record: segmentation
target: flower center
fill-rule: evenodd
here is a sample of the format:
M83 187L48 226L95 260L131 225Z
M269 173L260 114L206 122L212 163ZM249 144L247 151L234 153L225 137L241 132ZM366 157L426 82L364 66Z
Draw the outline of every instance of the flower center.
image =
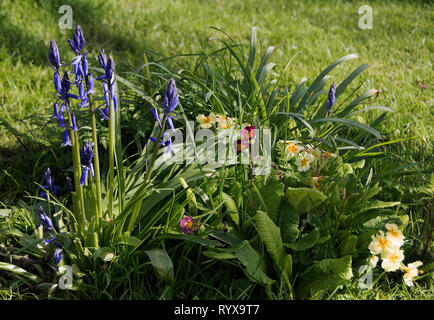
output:
M388 242L388 240L381 238L378 240L379 244L378 242L378 247L382 247L384 250L386 246L387 246Z
M303 158L301 161L301 165L304 167L308 165L309 161L308 158Z
M210 117L206 117L204 118L202 123L205 124L212 122L211 121Z
M187 229L191 229L193 225L192 221L187 221L185 224L185 228Z
M295 152L299 149L293 144L292 144L287 147L289 151L290 152L294 154L295 154Z
M399 232L396 230L392 228L389 230L389 232L393 237L397 238L399 236Z

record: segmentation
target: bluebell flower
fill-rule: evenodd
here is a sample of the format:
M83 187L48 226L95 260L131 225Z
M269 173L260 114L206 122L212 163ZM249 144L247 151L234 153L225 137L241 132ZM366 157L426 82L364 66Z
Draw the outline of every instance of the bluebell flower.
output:
M78 128L76 124L76 121L75 114L73 111L71 115L71 119L72 125L71 130L76 131L78 130Z
M97 78L97 80L104 80L102 84L104 92L104 96L107 107L109 107L112 99L113 102L115 112L118 110L118 104L117 97L115 93L115 84L116 80L115 73L115 64L112 56L109 56L107 60L104 50L101 50L98 56L99 61L101 65L105 72L104 74Z
M60 66L62 66L64 65L60 63L60 59L59 52L57 45L54 39L53 38L50 42L50 47L48 55L50 62L52 65L56 73L58 72Z
M77 25L72 40L68 39L67 40L71 47L74 52L78 54L81 54L81 52L85 44L85 41L82 29L80 25Z
M46 172L44 174L44 178L46 185L41 186L46 190L50 192L51 194L56 195L60 187L59 185L55 185L54 183L54 179L51 175L51 171L50 168L47 168ZM39 193L39 197L43 198L47 198L47 193L44 191Z
M44 246L48 246L49 244L55 241L57 241L57 238L53 237L52 238L47 240L45 239L43 239L43 244Z
M168 138L168 134L166 133L164 133L160 142L160 145L163 147L168 147L166 151L166 153L170 153L171 151L172 146L172 142L170 138ZM157 139L154 137L150 137L150 140L155 143L157 142Z
M336 90L335 85L335 83L333 83L330 88L328 95L328 108L327 110L329 115L334 104L336 99L335 94Z
M66 129L63 133L63 141L64 141L62 145L65 146L72 146L72 144L70 140L69 135Z
M40 219L45 231L53 231L54 229L54 228L53 224L51 220L45 213L42 207L40 207L39 211L39 215Z
M109 107L106 106L104 109L99 109L101 108L97 109L100 111L101 115L101 120L108 120L109 118Z
M175 81L172 77L169 82L168 86L164 94L164 96L163 107L166 115L174 111L174 110L178 104L179 100Z
M82 187L85 183L87 179L88 174L89 170L94 177L94 173L92 161L94 156L94 152L93 149L94 143L89 143L91 142L86 141L80 151L81 157L82 171L82 175L80 179L80 184Z
M58 247L57 249L56 247L53 257L56 263L57 266L61 261L63 258L62 248Z

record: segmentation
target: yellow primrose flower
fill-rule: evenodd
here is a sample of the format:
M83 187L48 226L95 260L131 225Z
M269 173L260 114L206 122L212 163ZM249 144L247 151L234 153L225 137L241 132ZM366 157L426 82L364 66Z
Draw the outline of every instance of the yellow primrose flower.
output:
M378 256L374 255L372 255L369 260L369 265L373 268L375 268L379 260Z
M401 266L401 263L404 259L404 255L403 251L398 248L394 248L392 249L388 248L384 250L382 250L381 255L382 260L383 260L381 265L384 270L388 272L394 271L398 270Z
M287 143L286 147L289 152L291 156L294 156L299 153L302 149L303 148L296 144L291 142L292 143Z
M404 281L407 286L413 286L413 279L418 276L419 272L421 271L422 274L423 272L422 270L418 271L418 269L417 268L421 266L423 264L421 261L418 261L408 264L408 266L403 265L402 268L406 273L405 273L403 277Z
M312 149L311 148L311 153L314 158L315 161L317 161L321 160L321 156L322 154L320 149L316 148Z
M295 162L296 166L297 164L297 169L299 172L303 172L309 170L310 166L310 164L313 160L313 156L309 153L305 152L299 154Z
M384 233L384 232L380 230L378 235L372 235L372 240L368 248L373 255L380 254L383 250L387 250L389 248L393 248L393 244L392 244Z
M216 116L214 113L210 113L207 117L202 114L199 114L196 119L199 123L199 127L202 128L211 128L212 126L216 121Z
M398 247L402 246L404 242L404 238L405 238L403 234L399 229L396 224L391 224L389 223L385 226L388 231L386 235L387 239L392 243L392 246L397 247Z

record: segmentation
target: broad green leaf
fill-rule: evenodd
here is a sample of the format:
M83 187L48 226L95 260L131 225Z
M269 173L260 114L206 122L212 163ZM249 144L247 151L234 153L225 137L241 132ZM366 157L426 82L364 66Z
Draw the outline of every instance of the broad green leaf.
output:
M279 217L278 224L280 228L283 242L290 243L296 240L299 234L298 225L299 227L299 215L291 205L285 201L282 201L281 205L279 209Z
M295 251L301 251L306 250L314 246L317 241L319 238L319 232L316 228L310 232L306 234L305 234L296 241L298 242L287 244L286 246Z
M0 217L8 217L12 211L11 209L0 209Z
M172 261L165 251L160 249L152 249L154 250L144 251L150 260L156 272L158 277L162 280L173 282L174 280L174 270Z
M253 219L256 221L257 230L263 241L267 250L271 257L274 263L280 268L281 262L286 254L281 237L280 230L274 223L266 213L258 210Z
M276 221L277 216L277 212L280 205L284 190L284 184L279 180L270 178L263 186L259 188L260 197L262 198L262 202L259 197L253 197L252 202L252 212L259 210L265 211L273 221Z
M355 249L357 242L358 239L356 235L349 235L342 243L340 247L340 254L341 256L352 255Z
M323 290L333 290L340 285L351 279L353 275L351 267L352 267L352 257L350 255L336 259L325 259L316 263L305 271L300 277L296 291L297 298L302 299L315 294Z
M219 252L215 251L204 251L203 254L205 256L212 259L223 260L237 259L234 253L223 251Z
M265 272L263 265L263 259L255 249L250 245L249 241L244 240L241 244L235 247L234 253L237 258L244 267L245 267L244 272L251 280L260 284L267 287L274 283L275 281L268 277Z
M284 195L284 199L299 213L303 213L308 211L316 207L322 203L327 197L321 192L313 189L303 187L301 188L288 188Z
M11 272L16 274L27 278L31 280L36 282L41 281L40 278L33 274L28 272L25 270L15 265L3 262L0 262L0 269L6 271Z
M109 247L103 247L94 252L95 253L91 256L94 258L100 258L104 261L111 261L114 257L115 255L113 249Z
M222 199L227 210L230 214L230 216L237 226L239 223L239 218L238 209L233 199L227 194L223 192L221 193Z

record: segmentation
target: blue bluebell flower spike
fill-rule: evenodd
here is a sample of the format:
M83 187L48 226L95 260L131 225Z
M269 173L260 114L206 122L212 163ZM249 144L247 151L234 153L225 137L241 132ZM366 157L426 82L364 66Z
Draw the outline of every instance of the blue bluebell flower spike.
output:
M94 143L89 143L91 142L86 141L80 151L81 157L82 171L82 175L80 179L80 184L82 187L85 183L87 179L88 173L90 171L93 177L94 175L93 165L92 161L94 156L94 152L93 149Z
M56 247L53 257L56 263L57 266L61 261L63 259L63 255L62 248L58 247L57 249Z
M336 100L335 93L336 92L335 83L333 83L330 88L328 95L328 107L327 112L328 110L328 115L329 115L334 104Z
M53 231L54 229L53 223L52 223L51 219L47 216L42 207L40 207L39 210L39 217L43 226L45 231Z

